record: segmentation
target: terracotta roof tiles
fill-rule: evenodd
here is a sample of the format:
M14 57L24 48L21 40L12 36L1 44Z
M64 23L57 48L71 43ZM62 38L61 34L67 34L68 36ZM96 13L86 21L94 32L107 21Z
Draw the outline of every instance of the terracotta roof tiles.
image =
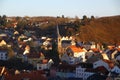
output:
M84 50L83 50L79 47L73 45L69 47L71 48L73 52L84 52Z

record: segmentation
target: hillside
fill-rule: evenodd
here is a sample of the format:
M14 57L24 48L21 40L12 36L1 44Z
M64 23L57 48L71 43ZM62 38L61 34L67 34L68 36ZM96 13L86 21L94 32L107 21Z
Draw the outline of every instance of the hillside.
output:
M78 17L74 18L62 17L52 17L48 16L34 17L7 17L7 19L4 15L0 20L0 28L4 28L4 26L8 27L12 27L14 22L14 21L18 22L16 31L17 30L22 33L23 33L23 30L35 30L36 34L36 36L45 36L56 37L56 26L59 25L60 35L63 36L71 36L69 35L75 36L75 34L80 34L76 36L78 40L83 41L92 41L106 43L120 43L120 15L118 16L103 17L99 18L94 18L94 16L91 16L91 18L86 17L84 14L83 19L79 19ZM9 19L9 22L5 22L8 21Z
M79 31L80 35L78 36L79 40L84 41L94 41L98 42L111 43L116 43L120 42L120 16L114 16L110 17L103 17L95 19L89 22L90 23L84 26L81 26Z

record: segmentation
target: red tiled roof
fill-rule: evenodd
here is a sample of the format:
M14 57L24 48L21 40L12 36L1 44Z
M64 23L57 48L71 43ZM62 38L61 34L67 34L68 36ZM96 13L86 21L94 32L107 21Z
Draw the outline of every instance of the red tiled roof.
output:
M120 48L118 48L118 51L120 51Z
M73 45L69 47L71 48L73 52L84 52L84 50L83 50L79 47Z
M108 46L108 49L113 50L115 47L116 46Z
M96 48L93 48L92 51L95 52L99 52L100 50Z
M45 64L49 61L47 59L43 59L42 62L44 64Z

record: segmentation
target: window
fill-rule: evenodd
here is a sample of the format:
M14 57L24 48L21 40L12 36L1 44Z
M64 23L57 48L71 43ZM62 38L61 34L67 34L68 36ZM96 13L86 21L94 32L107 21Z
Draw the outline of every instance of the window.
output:
M41 67L38 68L41 69Z
M7 54L4 55L7 56Z
M0 58L3 59L3 57Z
M7 56L5 56L5 59L7 59Z
M0 55L3 56L3 54Z

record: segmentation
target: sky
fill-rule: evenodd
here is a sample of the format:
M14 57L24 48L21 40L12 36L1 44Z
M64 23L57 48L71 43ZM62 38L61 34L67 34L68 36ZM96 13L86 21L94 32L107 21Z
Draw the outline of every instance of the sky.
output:
M21 17L28 16L56 16L54 17L59 16L65 15L63 16L68 17L75 17L77 16L81 18L84 14L85 15L89 17L92 16L92 15L96 17L109 16L120 15L120 0L0 0L0 15L13 16L23 16Z

